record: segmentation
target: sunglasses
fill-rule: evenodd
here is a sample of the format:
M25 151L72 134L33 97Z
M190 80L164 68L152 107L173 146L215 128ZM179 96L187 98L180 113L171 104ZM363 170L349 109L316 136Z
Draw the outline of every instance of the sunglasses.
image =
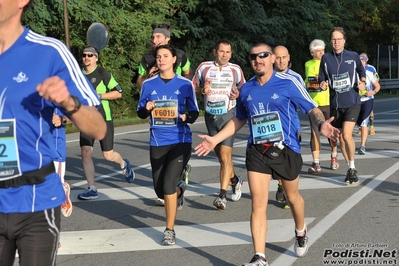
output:
M259 52L261 53L254 54L250 54L249 57L250 60L256 60L257 56L258 57L262 59L267 58L268 56L272 54L273 53L267 52Z
M82 56L83 58L88 57L90 58L94 56L94 54L82 54Z

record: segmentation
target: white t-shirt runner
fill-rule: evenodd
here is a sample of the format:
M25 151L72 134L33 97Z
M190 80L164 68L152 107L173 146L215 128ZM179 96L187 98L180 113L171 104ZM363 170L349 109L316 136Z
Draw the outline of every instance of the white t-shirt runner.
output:
M200 64L196 71L193 81L194 86L197 87L203 88L206 80L211 79L211 86L209 94L204 95L204 108L207 113L214 115L223 115L236 106L236 100L230 100L230 93L234 92L235 88L239 88L246 82L241 68L237 65L229 62L221 67L214 61L207 61Z

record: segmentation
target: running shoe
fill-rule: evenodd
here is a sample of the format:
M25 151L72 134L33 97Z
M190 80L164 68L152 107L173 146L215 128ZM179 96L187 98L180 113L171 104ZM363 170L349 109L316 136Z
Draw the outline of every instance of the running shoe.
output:
M226 198L220 198L219 196L214 200L213 204L216 208L221 210L225 210L226 208L227 201Z
M370 135L375 135L375 130L374 126L371 126L370 129Z
M238 176L237 175L238 181L233 185L231 185L232 191L232 197L231 195L232 201L238 201L241 197L242 193L241 189L243 182L243 181L242 177ZM231 178L230 181L233 184L234 178Z
M366 148L363 146L361 146L358 151L358 154L361 155L365 155L366 153Z
M313 162L311 166L308 170L308 173L316 174L321 172L321 168L319 163Z
M157 197L156 204L156 205L160 206L164 206L164 199L158 198Z
M123 172L125 176L126 180L128 183L132 183L134 181L135 177L135 172L132 170L129 160L125 159L123 159L125 163L125 167L123 168Z
M283 208L287 210L290 209L289 203L288 205L286 202Z
M303 236L297 236L296 231L295 232L296 238L294 248L295 252L298 257L302 257L307 253L308 249L308 238L306 235L306 229L305 231L305 235Z
M78 199L85 200L98 199L98 194L97 190L92 189L90 186L85 192L78 195Z
M71 215L72 211L72 203L70 197L70 186L66 181L65 183L64 181L63 186L65 193L66 197L66 201L61 205L61 211L64 216L64 217L68 217Z
M181 180L180 180L177 185L181 190L181 193L179 197L178 195L178 210L181 210L183 208L184 202L184 193L186 189L186 185L185 181Z
M347 174L345 180L346 183L350 185L354 184L358 184L360 182L357 175L357 170L353 168L349 168L351 169L348 169Z
M191 166L190 164L186 164L186 165L180 177L180 180L184 180L186 184L187 186L189 182L189 180L188 176L191 171Z
M330 165L331 170L338 170L339 168L339 163L337 157L331 157L331 167Z
M166 246L170 245L174 245L176 240L175 231L167 229L165 229L164 234L162 241L162 245Z
M280 203L284 203L286 200L284 193L283 186L280 184L278 184L278 187L275 198L276 198L276 201Z
M361 135L361 129L359 128L357 132L358 135Z
M259 255L254 255L250 262L248 263L242 264L242 266L268 266L268 264L267 260L263 257Z

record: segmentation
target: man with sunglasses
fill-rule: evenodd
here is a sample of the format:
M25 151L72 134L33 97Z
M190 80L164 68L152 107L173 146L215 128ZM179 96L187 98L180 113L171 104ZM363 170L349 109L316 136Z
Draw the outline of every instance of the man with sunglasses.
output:
M340 142L341 151L348 165L347 173L344 182L350 185L359 183L358 174L355 165L355 155L356 149L354 140L352 134L361 109L361 102L359 94L359 90L365 90L366 82L366 73L359 56L356 52L347 50L344 48L346 40L346 33L342 27L336 27L331 30L330 35L331 44L333 51L325 54L322 56L320 65L319 78L320 89L325 90L330 87L330 114L336 118L332 123L336 127L340 129L341 133L339 138Z
M21 18L30 6L35 5L29 0L0 0L0 11L0 133L0 266L15 266L16 252L18 252L18 265L31 265L50 266L55 265L60 235L61 207L66 198L60 177L56 172L53 161L59 156L57 152L51 129L54 110L58 108L71 119L78 129L96 139L105 137L106 125L96 108L100 103L98 96L87 81L74 57L61 41L35 33L21 24Z
M273 71L273 64L276 58L270 46L262 42L251 47L249 59L255 75L241 87L237 105L236 114L222 130L214 136L198 135L204 141L194 148L198 156L207 155L218 143L234 134L248 122L250 133L247 146L246 157L246 165L250 190L252 198L252 208L250 224L255 254L249 263L243 265L251 266L268 265L265 254L265 248L267 228L267 211L269 188L271 178L282 179L283 186L295 221L295 253L300 257L305 255L308 249L308 241L305 222L304 201L298 191L299 177L303 162L300 152L300 145L295 126L297 122L292 121L296 116L296 107L300 108L303 113L307 113L318 127L321 133L335 141L339 135L339 130L331 126L332 119L325 121L323 114L308 94L305 87L293 76Z
M227 40L219 40L212 51L216 60L202 62L197 69L193 81L194 86L198 95L204 96L205 121L207 129L209 135L216 135L227 123L235 114L236 100L239 94L239 89L245 82L245 80L242 69L237 65L229 62L232 55L232 44ZM234 135L218 144L215 148L215 152L220 162L220 192L218 197L214 200L213 204L217 209L226 210L227 198L226 200L228 186L231 185L232 191L232 201L238 201L241 197L241 188L243 181L241 177L235 174L232 158L232 153L234 141Z
M123 171L127 182L132 183L135 177L135 174L131 167L130 163L128 159L123 159L119 153L113 150L114 134L114 130L113 119L109 101L123 97L122 96L122 90L115 79L107 70L102 67L97 65L98 59L98 51L93 47L89 46L89 47L84 48L82 56L83 62L83 72L92 84L101 100L102 105L99 110L107 125L107 132L104 139L99 140L104 158L119 165ZM84 192L78 195L78 199L85 200L98 199L98 192L95 183L95 170L92 157L93 153L93 146L95 139L81 132L80 137L80 143L83 167L84 174L88 183L88 189Z

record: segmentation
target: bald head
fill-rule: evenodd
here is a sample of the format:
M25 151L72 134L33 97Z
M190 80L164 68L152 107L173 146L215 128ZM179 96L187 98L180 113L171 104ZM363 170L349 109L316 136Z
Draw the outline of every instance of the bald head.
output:
M274 64L274 68L276 71L285 73L288 69L288 65L290 60L290 56L288 50L285 46L276 46L273 51L274 55L275 53L276 60Z

